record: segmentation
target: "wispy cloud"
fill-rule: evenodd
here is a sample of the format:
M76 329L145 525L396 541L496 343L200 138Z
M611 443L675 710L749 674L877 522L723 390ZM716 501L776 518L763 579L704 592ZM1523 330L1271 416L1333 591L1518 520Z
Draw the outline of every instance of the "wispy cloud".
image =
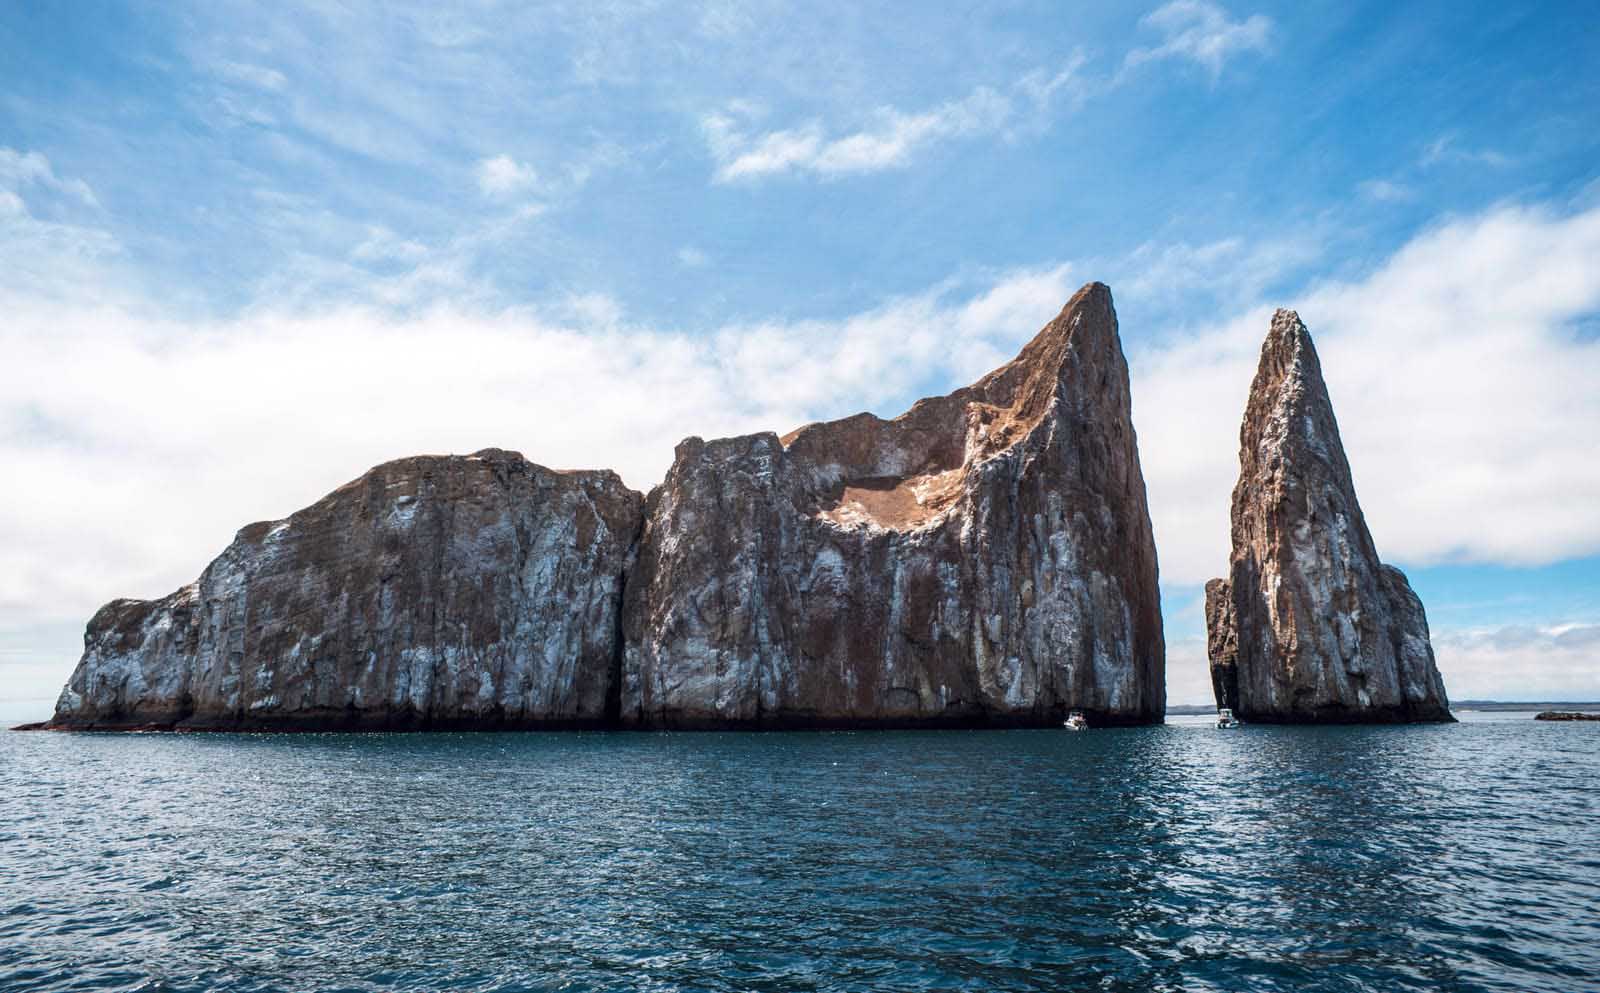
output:
M915 155L942 142L985 135L1014 136L1024 130L1047 128L1053 115L1080 109L1090 98L1121 86L1138 66L1164 60L1185 60L1201 66L1215 82L1231 59L1243 53L1270 51L1274 22L1260 13L1237 21L1223 8L1206 0L1174 0L1141 19L1141 26L1161 35L1159 44L1129 50L1116 74L1095 79L1084 72L1088 56L1077 50L1057 71L1035 69L1002 88L979 86L966 96L916 113L881 105L855 130L841 130L815 118L794 126L762 131L760 109L741 100L701 118L701 129L716 165L715 181L725 183L788 174L808 174L828 178L907 167Z
M17 189L37 184L66 192L72 199L96 202L85 184L80 191L75 181L58 178L43 155L0 148L0 313L6 297L13 293L34 301L76 300L86 305L122 298L119 289L125 282L121 271L113 266L123 247L113 234L94 223L76 223L37 217ZM93 216L97 223L103 216L97 211Z
M233 81L261 89L274 91L283 89L287 82L285 75L278 70L250 63L232 61L224 59L216 61L214 68L218 75Z
M1154 240L1144 242L1125 257L1104 262L1120 296L1158 304L1185 304L1191 307L1202 299L1221 309L1229 309L1240 300L1255 300L1269 287L1317 259L1323 248L1317 225L1303 225L1283 235L1249 238L1234 236L1196 244L1184 241Z
M1468 149L1460 146L1455 135L1447 133L1430 142L1425 146L1418 160L1419 165L1425 168L1445 163L1460 163L1484 165L1495 168L1502 168L1512 164L1512 158L1491 149Z
M799 171L827 178L906 167L915 152L942 141L988 134L1004 134L1014 127L1038 124L1064 103L1075 107L1084 94L1080 71L1086 58L1079 52L1054 74L1035 69L1003 91L981 85L965 97L913 114L891 107L878 107L868 125L849 133L834 134L816 119L798 127L756 133L749 130L758 110L738 102L722 112L705 115L700 124L717 167L716 180L728 182Z
M386 227L374 225L368 229L368 237L357 245L351 252L353 258L364 261L391 261L407 263L418 261L428 253L426 246L415 240L402 238Z
M461 307L484 308L505 304L505 298L495 280L485 273L485 264L505 252L505 246L525 234L529 223L546 212L543 203L534 202L512 203L455 230L449 236L430 240L396 232L384 225L358 226L297 196L261 190L257 196L271 206L261 210L267 225L298 233L307 246L264 276L253 288L251 311L284 314L321 312L335 299L347 306L396 313L436 307L444 300Z
M1361 182L1357 188L1359 193L1366 198L1381 203L1399 203L1408 201L1414 198L1414 191L1407 185L1389 179L1372 179Z
M1273 26L1271 19L1259 13L1240 20L1234 20L1224 8L1207 0L1173 0L1144 17L1140 26L1156 31L1162 38L1157 45L1132 49L1126 56L1123 65L1124 72L1144 64L1169 59L1186 60L1202 67L1214 81L1220 77L1228 61L1237 55L1250 52L1264 53L1271 49Z
M97 208L101 205L88 183L80 179L59 177L55 172L48 158L39 152L21 152L9 147L0 147L0 183L14 194L29 185L37 185L72 197L87 206Z
M480 190L486 195L494 197L505 197L528 191L538 182L538 175L532 167L503 154L480 160L477 167L477 179Z

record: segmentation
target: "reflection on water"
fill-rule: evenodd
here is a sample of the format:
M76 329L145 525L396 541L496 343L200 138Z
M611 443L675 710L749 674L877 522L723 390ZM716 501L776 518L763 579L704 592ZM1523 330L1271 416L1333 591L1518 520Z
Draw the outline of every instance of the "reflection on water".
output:
M1567 990L1600 987L1600 837L1592 788L1600 754L1600 726L1496 719L1420 728L1252 728L1220 733L1201 721L1078 734L1029 731L826 734L693 734L190 736L0 734L0 987L9 990L559 989L736 990Z

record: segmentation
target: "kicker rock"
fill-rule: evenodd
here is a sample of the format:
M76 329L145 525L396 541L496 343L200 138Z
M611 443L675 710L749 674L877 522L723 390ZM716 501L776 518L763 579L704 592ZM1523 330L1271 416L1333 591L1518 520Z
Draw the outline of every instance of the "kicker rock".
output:
M1099 723L1160 722L1164 709L1164 654L1156 556L1130 410L1129 380L1108 288L1091 283L1009 364L950 396L922 400L893 421L868 414L806 426L783 438L771 433L679 444L668 478L647 498L645 530L626 594L621 720L633 726L732 727L1048 724L1079 708Z
M469 457L417 457L384 464L285 520L249 525L196 582L158 601L117 600L101 609L88 624L84 655L57 704L54 727L174 726L198 728L536 726L599 726L613 716L622 581L640 528L642 499L611 472L556 472L529 463L515 453L487 449Z
M1229 579L1212 580L1206 587L1208 647L1217 702L1247 721L1289 723L1451 721L1444 687L1434 659L1422 604L1400 571L1380 563L1360 508L1315 349L1305 327L1293 311L1278 310L1264 345L1241 429L1241 473L1232 497L1232 550Z
M1046 724L1080 708L1101 723L1160 722L1164 706L1164 659L1155 552L1130 413L1129 382L1108 289L1090 284L1010 364L951 396L924 400L893 422L863 415L794 431L680 445L669 477L645 499L609 472L557 473L495 449L467 457L422 457L387 463L284 521L249 525L196 582L159 601L116 600L97 613L50 727L339 728L662 726L743 727Z

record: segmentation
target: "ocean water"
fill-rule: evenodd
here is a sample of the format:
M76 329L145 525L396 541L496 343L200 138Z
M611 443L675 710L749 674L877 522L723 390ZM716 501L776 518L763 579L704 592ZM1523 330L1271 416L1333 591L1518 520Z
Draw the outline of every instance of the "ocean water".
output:
M0 990L1328 990L1600 990L1600 724L1537 724L1526 714L1474 716L1455 726L1214 730L1196 719L1130 730L775 734L103 735L0 733Z

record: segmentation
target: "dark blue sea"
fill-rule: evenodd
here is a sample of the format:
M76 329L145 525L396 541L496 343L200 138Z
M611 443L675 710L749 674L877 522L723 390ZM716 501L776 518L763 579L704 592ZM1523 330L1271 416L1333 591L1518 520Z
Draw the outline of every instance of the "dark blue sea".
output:
M1546 724L1525 714L1471 715L1459 726L1215 730L1192 718L1157 728L1089 731L726 734L132 735L0 733L0 989L27 990L251 991L396 990L1016 990L1571 991L1600 989L1600 724Z

